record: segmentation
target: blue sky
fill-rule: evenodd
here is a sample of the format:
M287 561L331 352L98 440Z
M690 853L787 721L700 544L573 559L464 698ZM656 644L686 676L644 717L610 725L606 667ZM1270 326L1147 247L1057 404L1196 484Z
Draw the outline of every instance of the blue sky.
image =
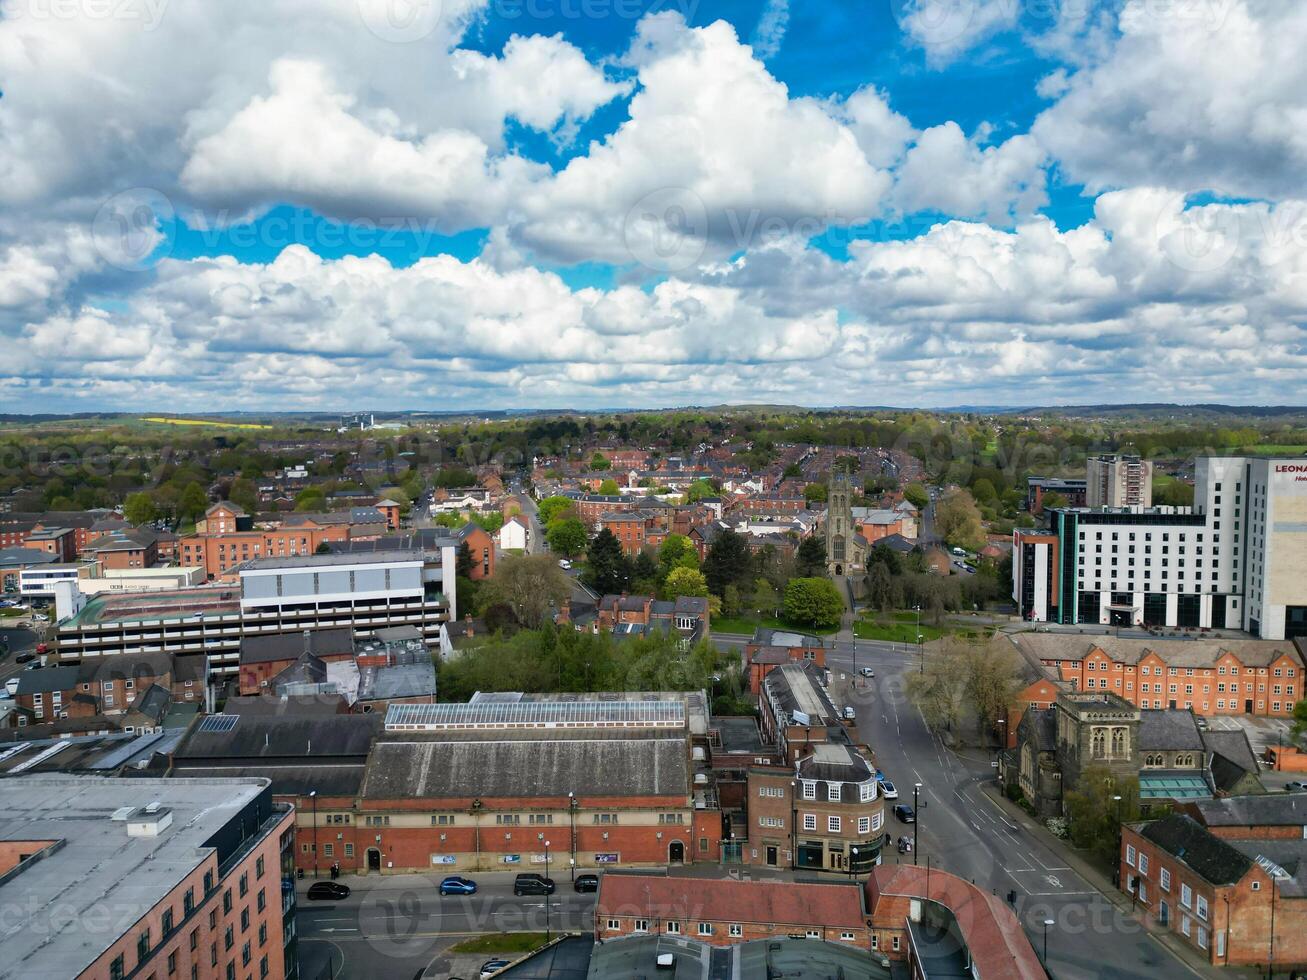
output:
M110 16L71 7L66 17L5 15L0 31L0 328L15 354L0 383L5 410L303 408L528 408L770 401L804 404L1014 405L1147 400L1257 402L1307 371L1307 268L1305 8L1269 0L842 0L802 5L782 0L324 0L311 12L295 0L130 2Z

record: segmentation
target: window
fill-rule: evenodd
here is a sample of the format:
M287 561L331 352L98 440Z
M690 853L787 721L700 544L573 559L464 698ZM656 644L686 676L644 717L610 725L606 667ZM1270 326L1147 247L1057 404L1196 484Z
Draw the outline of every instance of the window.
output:
M806 938L811 939L821 939L821 932L817 930L810 929L806 931Z
M1208 903L1205 897L1198 895L1196 898L1195 910L1199 919L1206 921L1208 917Z
M864 783L859 786L859 800L864 803L872 801L875 797L875 784L874 780L870 780Z
M802 786L802 798L806 800L816 800L816 786L815 782L809 781L803 781Z
M121 980L124 976L124 958L123 954L119 954L112 962L110 968L110 980Z
M172 932L174 928L174 914L171 908L163 912L161 924L161 932L165 937Z
M840 941L851 942L855 941L854 933L847 931L840 932Z
M1159 871L1159 883L1162 890L1170 892L1171 877L1169 869L1161 868Z
M866 834L870 833L870 817L858 817L858 834Z
M803 829L806 831L816 831L816 814L805 813L803 816Z
M612 918L607 919L607 928L614 931L620 929L620 920Z
M258 912L264 911L266 904L266 898L264 889L260 889L258 893L256 903Z
M698 924L697 934L701 936L711 936L713 933L713 927L711 923L706 923L702 922Z
M256 860L256 878L261 878L265 871L265 859L263 856L259 856Z
M148 957L151 946L150 937L150 933L147 928L138 936L137 945L137 957L138 961L143 961Z
M1181 906L1185 908L1190 908L1192 904L1192 891L1189 885L1182 883L1181 886Z
M634 923L634 929L638 932L648 932L648 920L642 919L636 919Z
M901 938L897 935L892 936L892 949L895 951L899 951L901 946Z
M666 924L665 933L673 935L680 933L680 923L676 921L668 921Z
M841 819L839 816L831 815L828 818L828 832L833 833L838 833L841 829Z
M175 949L167 955L167 973L170 975L176 974L177 956Z
M738 924L730 924L728 927L728 933L730 937L737 938L742 937L742 926Z
M836 782L828 783L828 801L833 802L840 802L842 797L841 792L841 784Z
M1136 851L1134 845L1127 844L1126 849L1126 864L1131 867L1134 867L1136 862Z
M1141 852L1138 857L1138 869L1142 877L1143 876L1147 876L1149 868L1149 862L1147 854Z

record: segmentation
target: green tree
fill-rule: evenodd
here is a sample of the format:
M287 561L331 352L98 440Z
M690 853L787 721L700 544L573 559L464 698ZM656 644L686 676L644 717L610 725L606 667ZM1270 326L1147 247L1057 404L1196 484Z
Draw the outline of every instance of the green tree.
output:
M609 459L600 452L595 452L592 456L590 462L590 469L596 471L606 471L611 469L611 463Z
M711 544L702 566L710 591L715 595L722 596L726 585L746 583L753 580L753 558L747 541L744 536L728 528L720 532Z
M598 493L602 495L615 496L620 495L620 488L615 479L609 478L602 481L598 489Z
M920 510L926 508L929 502L929 495L926 489L921 483L914 482L906 485L903 491L904 498Z
M802 478L802 469L798 463L791 463L784 468L782 475L782 479L798 479Z
M739 615L741 608L740 591L737 585L731 584L725 588L722 598L722 615L729 617L734 617Z
M128 495L123 504L123 511L124 519L134 525L142 525L156 520L158 516L158 511L153 498L148 492L143 491Z
M586 548L587 536L584 524L575 517L557 519L550 524L546 533L546 539L550 550L568 558L572 558L578 555Z
M804 489L804 497L808 504L827 502L828 497L828 489L825 483L810 483Z
M1068 506L1068 499L1061 493L1057 491L1048 491L1043 494L1041 500L1041 505L1043 509L1056 509Z
M902 590L898 585L887 564L880 562L872 563L867 575L868 605L881 611L888 611L898 607L902 602Z
M811 535L803 539L796 551L796 565L795 574L799 577L815 577L825 575L827 567L826 558L826 546L824 540L816 535Z
M251 480L244 478L239 478L232 482L228 492L228 499L233 503L239 506L249 514L256 514L259 508L257 489Z
M319 487L308 487L299 493L296 498L295 507L296 512L315 512L325 510L326 506L325 492Z
M683 535L672 533L664 539L658 550L658 564L664 577L673 567L699 568L698 552L693 543L689 538Z
M651 594L658 591L661 576L658 563L649 549L643 549L635 560L632 572L632 586L635 591Z
M498 604L506 606L521 625L529 629L539 628L546 619L551 605L557 607L566 601L571 591L571 582L549 555L505 555L497 564L494 574L480 584L478 602L483 610Z
M543 499L538 506L538 518L541 524L547 526L560 517L564 516L570 511L575 517L575 503L571 498L557 495Z
M795 578L786 585L783 607L784 618L789 622L817 627L832 626L840 622L845 607L840 595L834 584L827 578Z
M1296 702L1294 707L1292 733L1294 740L1299 739L1307 728L1307 699L1303 699Z
M1119 859L1121 823L1139 820L1139 782L1136 777L1116 778L1105 765L1091 765L1082 770L1076 785L1064 791L1064 811L1068 820L1070 839L1076 846L1090 850L1103 861L1114 865Z
M620 593L628 589L631 577L631 567L616 536L606 526L591 540L587 550L586 568L583 577L589 586L601 595Z
M705 479L699 479L690 484L685 493L685 499L687 503L692 503L717 496L720 491L715 484Z
M935 530L950 545L976 551L984 546L985 538L981 517L974 499L966 490L958 489L945 494L938 502L935 511Z
M759 615L772 616L778 612L779 598L776 590L768 579L760 577L756 580L752 595L752 603L755 610Z
M206 494L198 482L193 482L188 484L181 494L178 503L179 516L185 520L195 520L204 514L209 504Z
M677 567L670 570L663 586L664 599L673 599L684 596L703 597L708 596L708 586L704 576L699 570L683 567Z

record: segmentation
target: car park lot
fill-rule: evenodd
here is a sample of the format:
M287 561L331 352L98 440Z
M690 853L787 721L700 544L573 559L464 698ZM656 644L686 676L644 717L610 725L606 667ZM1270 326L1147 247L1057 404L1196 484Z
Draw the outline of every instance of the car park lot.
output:
M569 874L551 874L556 884L555 894L514 896L515 872L463 873L478 886L475 894L438 894L444 874L368 876L343 875L339 881L351 889L351 895L340 901L307 901L306 894L313 883L310 877L296 883L299 896L298 920L302 964L322 964L330 956L332 974L338 979L384 977L448 977L456 966L466 972L495 957L491 955L449 957L447 947L471 935L500 932L544 932L547 924L553 931L591 931L595 894L575 891Z

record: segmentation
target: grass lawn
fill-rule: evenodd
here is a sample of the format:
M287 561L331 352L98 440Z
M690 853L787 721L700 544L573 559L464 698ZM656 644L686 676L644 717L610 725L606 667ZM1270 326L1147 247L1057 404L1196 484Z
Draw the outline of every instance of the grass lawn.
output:
M451 953L485 954L500 953L527 953L545 944L546 939L544 932L527 932L523 933L505 933L489 934L461 941L449 948Z
M758 626L789 630L820 635L830 635L838 632L839 625L817 628L809 626L792 624L775 617L764 617L760 619L745 617L730 617L720 616L712 619L711 628L713 632L752 635Z
M20 609L10 608L0 608L0 618L14 618L25 615L25 611Z
M914 643L916 634L916 613L912 611L900 611L891 613L875 613L855 621L853 629L856 638L901 643ZM979 638L992 632L988 629L977 629L957 626L951 627L935 627L922 622L920 632L926 642L934 641L946 635L955 635L967 638Z

